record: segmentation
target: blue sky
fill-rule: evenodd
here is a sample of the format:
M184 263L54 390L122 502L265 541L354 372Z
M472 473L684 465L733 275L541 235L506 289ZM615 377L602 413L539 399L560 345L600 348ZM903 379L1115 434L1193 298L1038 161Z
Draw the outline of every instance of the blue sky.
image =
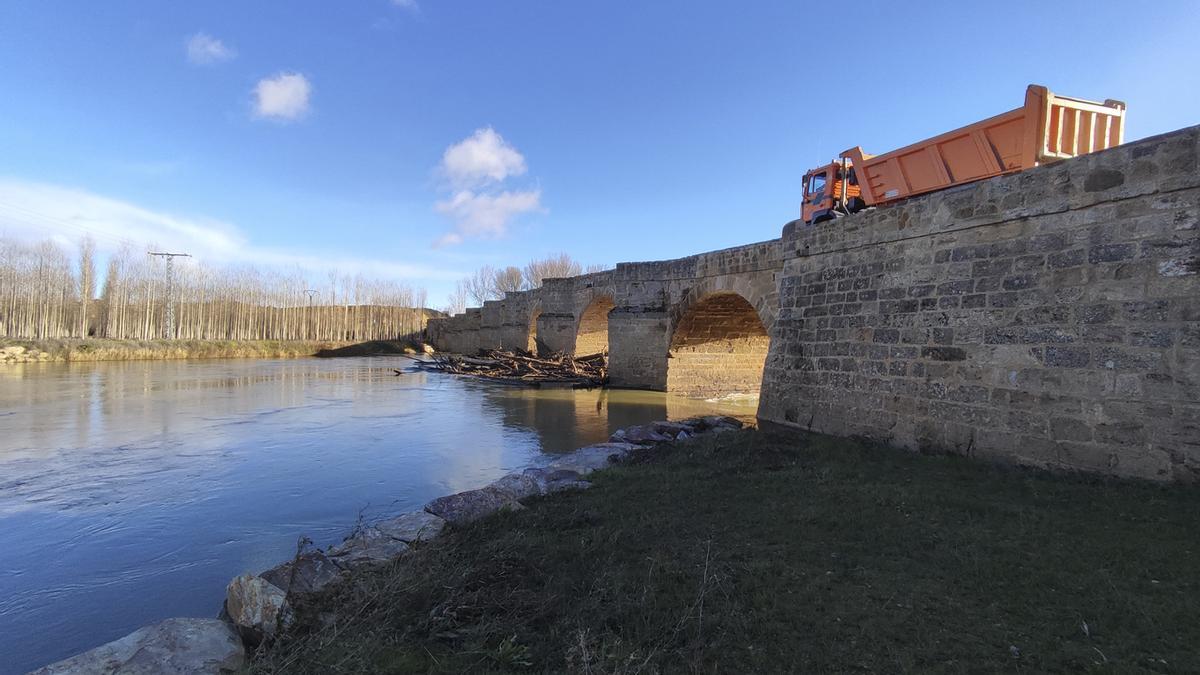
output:
M854 144L879 153L1021 105L1026 84L1039 82L1064 95L1128 101L1128 140L1200 123L1200 3L1004 2L954 3L654 2L627 3L418 0L227 2L43 1L0 5L0 233L70 239L90 231L104 250L123 237L191 251L215 263L286 265L406 278L430 291L431 304L441 305L455 280L483 264L515 264L563 250L588 263L671 258L776 237L784 223L797 216L801 174Z

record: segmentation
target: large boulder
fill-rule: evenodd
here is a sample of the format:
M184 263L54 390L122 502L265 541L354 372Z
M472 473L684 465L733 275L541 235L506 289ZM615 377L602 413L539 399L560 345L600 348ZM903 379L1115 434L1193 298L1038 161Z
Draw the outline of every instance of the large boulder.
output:
M290 619L290 611L284 591L258 576L244 574L232 580L227 587L224 612L230 622L235 626L247 644L255 645L268 638L274 637L281 628L285 627Z
M715 430L723 428L728 429L741 429L744 425L742 421L736 418L728 416L706 416L701 418L708 427Z
M392 538L410 544L414 542L430 540L437 537L445 527L446 521L440 517L422 510L406 513L394 518L377 523L374 527L382 533Z
M524 471L523 475L534 482L538 489L538 494L548 494L565 490L580 489L587 489L591 484L587 481L582 479L581 474L573 470L561 468L531 468Z
M288 594L299 593L314 593L340 578L342 570L322 551L312 551L303 554L292 560L264 572L258 575L264 580Z
M340 567L347 569L361 565L385 563L402 555L410 550L408 544L387 534L374 527L367 527L356 533L340 544L329 549L329 557Z
M473 522L503 509L520 510L524 508L511 494L498 488L489 486L480 489L467 491L434 499L425 506L426 511L441 518L450 523L457 525Z
M529 468L520 473L509 474L491 483L489 487L505 492L516 500L572 489L587 489L591 484L582 479L578 472L561 468Z
M582 476L607 466L617 459L624 457L633 450L644 446L621 442L610 442L583 447L556 459L546 467L553 470L566 470L575 472Z
M676 439L680 434L694 432L694 427L681 422L659 421L649 425L654 432L672 439Z
M34 671L30 675L193 675L237 672L245 666L245 650L241 641L229 625L217 619L173 618L140 629L122 638L78 655Z
M508 494L515 500L520 500L532 496L544 494L542 487L535 477L526 473L510 473L493 482L487 486Z
M661 433L655 429L653 424L648 424L629 427L617 430L610 438L610 441L639 444L664 442L672 440L671 436Z

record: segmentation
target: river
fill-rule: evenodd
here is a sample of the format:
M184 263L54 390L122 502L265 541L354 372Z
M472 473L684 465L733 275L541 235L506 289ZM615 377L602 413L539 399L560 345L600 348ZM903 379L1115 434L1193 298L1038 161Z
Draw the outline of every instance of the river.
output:
M417 508L433 497L480 486L510 471L548 461L555 454L605 439L616 428L647 421L706 413L754 414L753 404L693 401L654 392L543 390L510 387L434 373L411 372L409 359L377 357L334 359L105 362L0 366L0 673L22 673L120 637L147 623L174 616L214 617L220 609L226 582L239 573L262 571L290 557L301 535L323 547L338 542L360 516L372 519Z

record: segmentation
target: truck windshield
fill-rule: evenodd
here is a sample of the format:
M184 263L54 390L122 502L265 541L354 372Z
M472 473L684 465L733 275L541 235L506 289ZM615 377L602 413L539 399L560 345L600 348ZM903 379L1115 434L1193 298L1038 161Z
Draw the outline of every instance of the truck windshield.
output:
M823 173L819 174L811 175L808 190L808 195L814 195L823 194L825 190L826 180L826 175Z

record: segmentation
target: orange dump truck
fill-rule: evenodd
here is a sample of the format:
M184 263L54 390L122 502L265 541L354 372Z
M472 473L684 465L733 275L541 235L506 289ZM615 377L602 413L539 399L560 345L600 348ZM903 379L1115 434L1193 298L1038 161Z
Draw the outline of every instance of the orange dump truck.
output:
M1114 147L1123 141L1125 103L1111 99L1100 103L1055 95L1040 85L1028 86L1024 106L926 140L880 155L869 155L858 146L841 153L839 160L812 170L805 175L802 220L808 224L835 218L867 208L1002 174L1012 173L1066 158Z

